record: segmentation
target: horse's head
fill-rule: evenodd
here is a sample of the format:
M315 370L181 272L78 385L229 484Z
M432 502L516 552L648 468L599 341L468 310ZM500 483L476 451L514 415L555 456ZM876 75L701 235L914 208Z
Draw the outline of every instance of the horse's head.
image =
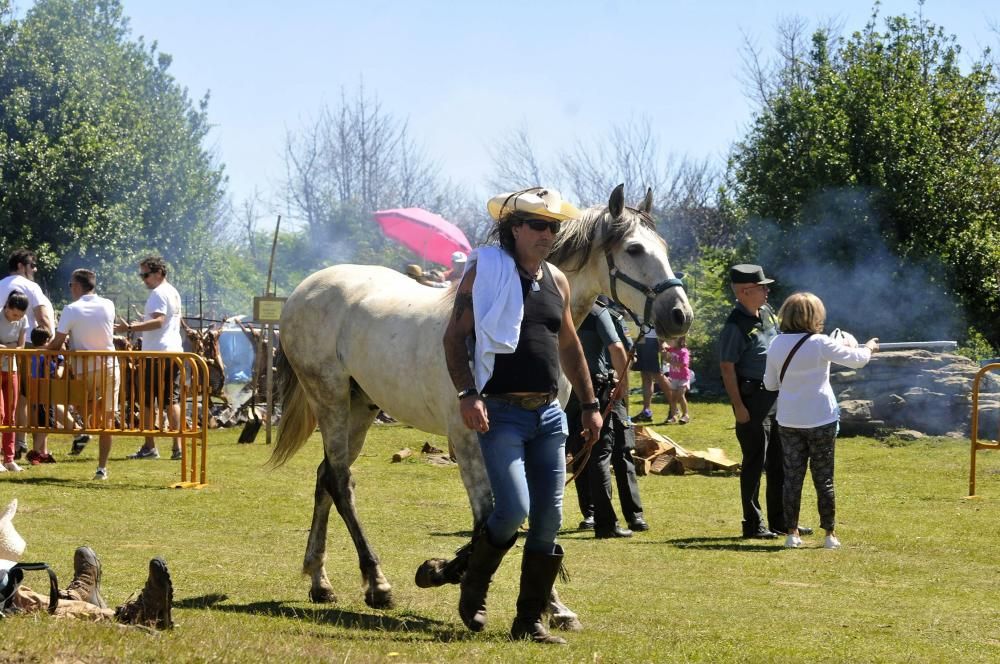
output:
M571 283L573 320L578 326L587 314L596 296L603 293L624 306L643 323L653 326L660 337L667 338L685 335L694 316L680 281L670 267L666 242L656 231L650 212L652 205L652 191L648 190L646 196L638 208L627 207L624 202L623 184L612 191L607 207L587 208L579 220L565 222L549 260L565 272Z

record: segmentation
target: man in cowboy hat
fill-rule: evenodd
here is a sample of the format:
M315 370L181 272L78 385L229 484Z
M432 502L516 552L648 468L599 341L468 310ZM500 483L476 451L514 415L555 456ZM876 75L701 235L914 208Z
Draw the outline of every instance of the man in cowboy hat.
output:
M173 591L171 578L164 559L157 557L150 560L147 581L139 595L114 609L108 608L101 594L101 563L92 549L85 546L77 548L74 554L74 578L64 590L55 590L56 597L36 592L20 583L24 572L14 566L26 550L26 543L14 527L12 521L17 509L18 500L14 499L0 515L0 608L5 612L21 612L25 613L50 611L57 616L87 617L96 620L112 620L123 624L143 626L162 630L173 627L171 616Z
M743 516L742 537L750 539L772 539L785 532L783 500L783 456L775 413L777 393L764 390L763 379L767 349L779 331L777 318L767 302L770 284L775 281L766 277L761 266L753 264L740 264L731 267L729 275L736 305L723 326L720 342L720 368L724 384L734 412L736 434L743 454L740 484ZM762 471L767 475L766 498L767 512L770 528L764 525L759 496ZM811 534L813 529L800 527L800 533Z
M522 557L520 591L510 636L542 643L566 643L562 638L548 633L542 617L563 559L563 549L554 542L561 523L567 426L583 426L586 440L597 439L603 423L583 352L571 318L569 284L563 272L544 261L553 248L561 223L579 216L579 211L552 189L537 188L497 196L488 202L488 211L497 222L489 237L490 244L474 251L456 293L454 311L443 338L448 368L459 399L463 424L477 433L494 498L494 511L474 535L468 567L461 582L459 613L468 629L480 632L486 624L486 595L493 576L529 513L531 517ZM560 366L581 401L581 421L569 424L556 398ZM476 348L470 353L468 342L472 337Z

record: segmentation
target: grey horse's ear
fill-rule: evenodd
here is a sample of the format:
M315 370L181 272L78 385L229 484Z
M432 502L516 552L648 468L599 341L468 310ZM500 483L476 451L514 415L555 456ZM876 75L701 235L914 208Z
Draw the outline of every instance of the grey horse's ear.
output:
M624 209L624 184L622 183L617 186L613 191L609 199L608 206L612 218L617 219L620 217Z
M639 211L647 214L651 213L653 205L653 196L651 188L647 188L646 194L643 200L640 204L638 208Z

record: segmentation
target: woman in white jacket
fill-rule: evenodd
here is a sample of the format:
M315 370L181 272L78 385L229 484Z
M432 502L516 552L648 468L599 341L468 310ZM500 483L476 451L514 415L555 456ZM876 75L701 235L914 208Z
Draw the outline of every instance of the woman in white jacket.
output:
M807 465L811 466L811 471L816 491L821 527L826 530L825 548L834 549L841 547L835 533L834 456L835 441L839 428L839 408L829 380L831 362L854 368L864 367L878 346L877 338L870 339L861 347L851 347L822 334L826 313L822 301L812 293L802 292L787 297L779 312L781 334L774 339L768 350L764 378L765 389L779 392L777 403L777 417L784 456L784 514L788 533L785 546L792 549L801 546L798 530L801 493Z

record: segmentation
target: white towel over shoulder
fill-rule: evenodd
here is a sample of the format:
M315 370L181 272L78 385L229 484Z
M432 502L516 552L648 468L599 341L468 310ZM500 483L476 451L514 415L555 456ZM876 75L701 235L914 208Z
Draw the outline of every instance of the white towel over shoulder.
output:
M473 287L474 313L476 341L474 363L474 373L477 389L482 391L493 373L496 354L511 354L516 350L524 309L523 294L514 259L505 251L496 246L484 246L473 251L469 258L469 265L476 264L476 277Z

